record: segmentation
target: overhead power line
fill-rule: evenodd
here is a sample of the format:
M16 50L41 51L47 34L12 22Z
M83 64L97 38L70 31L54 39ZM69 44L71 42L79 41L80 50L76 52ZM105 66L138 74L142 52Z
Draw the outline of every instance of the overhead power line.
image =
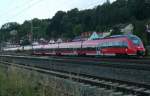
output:
M0 17L6 17L4 16L14 13L12 12L16 12L14 10L23 8L25 5L30 4L29 2L33 3L32 2L35 0L29 0L27 1L22 3L22 4L14 6L12 5L14 2L15 1L11 2L10 1L10 6L9 4L7 4L11 7L5 8L5 11L3 11L5 12L1 11ZM3 9L3 10L4 10L4 9Z
M11 19L15 18L21 15L22 15L22 13L26 12L28 10L41 2L45 0L31 0L36 2L28 3L28 6L26 3L27 7L26 5L23 9L20 7L21 10L20 10L16 13L13 15L9 14L11 15L8 17L5 15L6 18L2 19L6 21L7 21ZM19 7L18 8L19 10ZM1 18L1 17L0 16L0 18Z
M6 22L11 20L12 19L22 15L24 13L33 7L41 2L45 1L43 0L30 0L30 2L27 1L22 4L21 5L21 7L20 5L13 8L12 8L11 12L9 9L8 12L6 11L7 14L11 16L8 17L7 15L2 16L5 18L3 20ZM91 4L90 4L88 8L91 8L101 3L100 2L99 0L96 1ZM20 9L22 10L20 10L14 14L15 13L11 14L12 13L14 9L17 9L15 8ZM67 1L63 2L64 5L69 1L65 0ZM24 3L25 5L26 6L22 6ZM1 15L0 18L2 18ZM60 3L59 5L61 5Z

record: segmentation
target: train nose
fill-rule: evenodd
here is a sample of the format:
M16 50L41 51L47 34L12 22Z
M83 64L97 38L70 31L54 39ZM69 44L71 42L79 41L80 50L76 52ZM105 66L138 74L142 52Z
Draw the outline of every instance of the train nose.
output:
M145 48L140 46L139 47L138 45L137 50L141 51L145 51Z

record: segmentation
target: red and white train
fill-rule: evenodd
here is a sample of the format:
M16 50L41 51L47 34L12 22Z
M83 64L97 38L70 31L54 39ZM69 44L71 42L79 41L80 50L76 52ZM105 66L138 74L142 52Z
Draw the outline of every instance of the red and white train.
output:
M32 49L32 54L37 55L129 55L144 56L145 54L145 49L142 42L140 38L134 35L115 35L113 36L112 36L105 38L94 40L81 41L73 42L60 43L54 44L39 45L33 46L24 46L24 48L20 47L11 49L9 48L5 48L4 51L13 51L17 50L22 51L31 51Z

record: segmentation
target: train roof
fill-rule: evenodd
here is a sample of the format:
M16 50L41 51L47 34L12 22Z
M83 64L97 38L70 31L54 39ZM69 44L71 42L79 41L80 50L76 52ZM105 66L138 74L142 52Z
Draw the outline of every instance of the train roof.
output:
M138 37L135 35L130 34L128 35L113 35L105 38L117 38L128 37L128 38L133 37Z
M123 37L128 37L128 35L113 35L109 37L112 38L117 38L120 37L118 38Z

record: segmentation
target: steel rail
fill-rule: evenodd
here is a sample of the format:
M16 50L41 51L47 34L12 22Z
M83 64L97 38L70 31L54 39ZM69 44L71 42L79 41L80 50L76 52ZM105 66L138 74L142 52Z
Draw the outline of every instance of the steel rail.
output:
M58 62L70 64L86 65L98 66L107 67L115 68L128 69L142 70L146 71L150 71L150 64L144 64L130 63L123 61L122 62L120 61L116 62L118 61L114 62L109 61L105 60L107 61L100 60L96 61L98 60L91 60L87 58L83 60L84 59L74 58L65 58L61 57L63 58L59 57L61 58L53 57L48 58L50 57L40 57L24 56L18 56L4 55L0 55L0 57L5 57L12 58L16 59L16 58L20 59L23 58L21 59L39 60L43 60L48 61L53 60L51 61L55 62L53 61Z

